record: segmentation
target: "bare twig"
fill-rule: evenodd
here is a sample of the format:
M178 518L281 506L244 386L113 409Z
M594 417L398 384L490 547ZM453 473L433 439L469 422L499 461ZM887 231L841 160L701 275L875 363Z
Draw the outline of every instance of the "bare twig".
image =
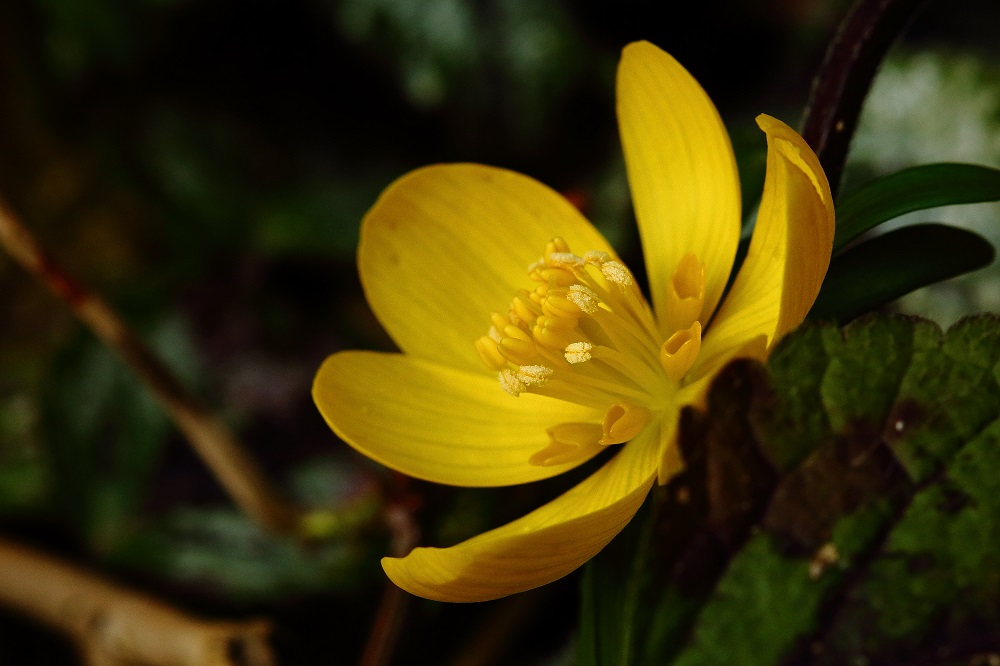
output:
M829 180L833 194L837 193L850 142L856 128L861 108L878 68L892 44L915 15L930 0L858 0L841 24L827 51L824 61L814 82L804 119L802 135L818 155Z
M410 601L410 595L387 580L370 634L360 661L359 666L386 666L390 661L402 625L402 621ZM419 538L419 530L413 519L411 505L406 500L389 506L385 509L385 521L391 535L390 551L394 557L403 557L415 546Z
M20 264L44 283L70 306L79 319L100 339L119 354L133 371L142 379L231 497L247 514L272 531L280 533L294 533L297 529L301 513L274 490L257 464L247 453L224 423L185 390L167 368L113 309L101 297L87 291L62 271L42 250L33 236L4 201L0 198L0 244Z
M270 666L275 663L267 639L270 629L266 621L210 621L195 618L156 600L24 546L0 540L0 602L26 615L64 632L75 641L89 666Z

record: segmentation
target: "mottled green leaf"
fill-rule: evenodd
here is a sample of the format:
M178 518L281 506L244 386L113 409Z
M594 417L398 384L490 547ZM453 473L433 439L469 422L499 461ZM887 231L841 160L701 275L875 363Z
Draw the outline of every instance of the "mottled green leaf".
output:
M639 646L633 663L699 665L720 664L774 664L915 663L925 655L974 655L979 647L1000 644L1000 559L995 546L1000 527L1000 321L997 317L983 316L962 321L945 334L931 322L901 317L872 317L841 330L831 325L807 325L790 335L773 353L766 375L757 365L741 361L724 370L712 386L707 415L687 414L682 430L689 469L669 487L648 541L648 587L644 608L628 631ZM621 629L609 623L597 627L608 641L621 640ZM614 609L601 608L602 615L614 617Z

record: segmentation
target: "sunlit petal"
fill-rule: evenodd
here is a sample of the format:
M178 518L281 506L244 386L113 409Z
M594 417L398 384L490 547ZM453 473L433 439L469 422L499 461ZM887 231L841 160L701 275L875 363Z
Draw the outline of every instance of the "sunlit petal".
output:
M358 259L362 283L370 306L396 343L408 354L458 368L483 372L483 365L473 343L488 330L491 311L505 312L518 288L530 287L526 268L541 257L547 242L557 236L564 238L575 252L594 250L613 252L604 239L566 199L546 186L526 176L498 168L469 164L427 166L401 177L384 192L362 222Z
M502 391L495 377L452 369L408 356L370 352L341 352L326 359L313 384L313 398L332 430L361 453L389 467L418 478L459 486L505 486L550 477L581 463L596 452L567 464L544 466L530 464L528 458L551 443L545 429L566 421L600 422L601 412L566 402L529 394L515 398Z
M727 297L711 325L704 341L702 353L706 359L714 357L726 349L741 346L754 337L765 335L769 349L789 330L801 323L816 297L829 264L834 232L834 212L829 184L815 154L796 132L780 121L762 114L757 122L767 134L768 146L767 171L763 195L753 236L746 259Z
M652 426L591 476L569 491L522 518L449 548L417 548L404 558L385 558L382 563L387 575L400 587L419 596L443 601L466 602L489 600L534 588L553 581L573 571L598 552L628 523L640 506L656 476L660 431Z
M653 305L661 325L669 321L666 311L668 283L684 257L691 252L705 267L705 292L701 320L704 325L716 305L729 276L738 241L741 209L739 179L729 137L712 102L694 78L671 56L648 42L635 42L624 49L618 72L618 119L630 185L648 271Z

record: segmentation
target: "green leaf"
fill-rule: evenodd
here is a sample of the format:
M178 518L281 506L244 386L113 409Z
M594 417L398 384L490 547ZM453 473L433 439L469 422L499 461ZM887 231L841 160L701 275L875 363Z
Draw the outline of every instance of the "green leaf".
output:
M865 232L884 222L909 212L949 205L985 202L1000 200L1000 170L971 164L939 163L913 167L873 180L844 198L837 206L837 222L834 244L835 253Z
M1000 645L1000 559L995 548L1000 510L1000 317L983 316L960 321L945 334L933 323L906 317L867 317L842 330L830 325L809 324L792 333L773 351L766 374L756 363L737 362L724 369L711 387L706 415L687 411L681 425L687 471L667 488L647 545L647 573L630 572L631 579L645 581L646 592L629 628L634 663L700 665L916 663L926 655L973 655L978 647ZM591 589L590 612L614 619L623 595L614 587ZM597 626L612 641L624 636L620 621ZM587 661L581 649L581 664L621 663L599 658ZM594 571L608 577L614 568L604 569L599 555Z
M918 288L939 282L988 265L994 258L994 247L975 232L939 224L922 224L905 227L873 238L848 249L833 259L809 318L845 322L878 308Z
M613 542L585 566L581 583L581 604L577 659L578 666L627 666L632 663L636 640L635 631L637 621L644 599L640 593L648 575L647 565L648 547L655 502L651 499L646 501L640 512Z

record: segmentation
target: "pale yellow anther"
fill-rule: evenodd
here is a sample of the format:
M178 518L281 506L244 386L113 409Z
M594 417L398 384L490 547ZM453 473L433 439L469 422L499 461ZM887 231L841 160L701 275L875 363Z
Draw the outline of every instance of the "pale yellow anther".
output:
M705 290L705 271L704 266L693 253L688 253L680 260L667 289L665 309L665 331L671 333L689 328L700 317L704 302Z
M516 397L527 388L520 380L515 372L509 369L502 369L498 374L498 378L500 385L504 391L513 396Z
M545 300L542 305L542 312L548 316L565 317L576 319L583 315L583 310L574 302L568 298L551 294Z
M554 369L541 365L525 365L519 367L517 374L518 379L526 386L530 387L535 386L540 386L546 383L553 373Z
M576 331L576 320L571 318L542 316L538 318L532 332L536 341L547 347L561 350L571 343L579 339L579 335Z
M528 341L513 337L506 337L496 344L498 352L507 360L517 365L521 365L530 364L538 359L538 351L533 341Z
M576 284L569 287L566 297L570 300L582 311L588 314L592 314L596 312L599 304L599 300L596 294L589 288L583 285Z
M508 317L506 317L494 312L491 315L490 321L492 326L496 328L498 331L502 331L505 327L511 323Z
M611 406L605 414L602 425L602 436L598 443L605 446L623 443L630 440L639 434L652 419L652 414L649 409L642 406L628 403L620 403Z
M569 252L555 252L549 254L547 258L547 263L551 266L573 269L581 267L585 264L583 258Z
M504 368L507 364L507 360L499 351L497 341L488 336L483 336L476 340L475 346L483 363L488 369L496 371Z
M592 359L593 344L583 341L579 341L566 346L564 352L564 356L567 361L572 364L584 363Z
M679 382L693 365L700 351L701 339L701 324L696 320L690 327L676 332L661 346L660 355L660 363L668 377L675 382Z
M548 466L569 463L588 458L600 450L599 440L603 433L602 425L594 423L562 423L546 430L550 440L549 445L535 453L529 459L530 464L541 466Z
M611 256L607 253L602 251L588 251L583 258L586 263L599 266L605 262L611 260Z
M617 261L606 261L600 264L600 268L601 272L607 280L622 287L626 287L632 284L632 277L628 270L624 265Z

